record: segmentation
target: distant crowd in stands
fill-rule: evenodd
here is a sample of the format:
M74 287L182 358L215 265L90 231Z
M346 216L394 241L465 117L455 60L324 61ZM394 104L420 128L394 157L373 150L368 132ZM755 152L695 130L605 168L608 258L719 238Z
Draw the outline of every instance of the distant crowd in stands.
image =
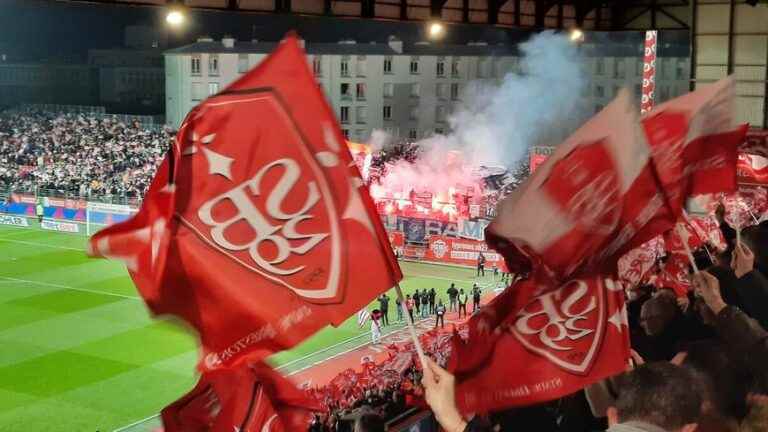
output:
M308 389L311 395L322 402L328 410L315 416L309 431L327 431L332 432L364 430L369 431L383 430L383 425L412 407L425 408L421 369L417 366L413 345L409 343L404 346L389 345L384 348L388 351L389 359L377 365L371 361L364 362L361 373L349 369L340 374L324 387ZM457 312L459 318L467 316L467 304L472 302L472 314L480 310L482 290L476 282L470 289L457 288L452 282L445 292L448 302L446 306L435 288L427 289L418 289L412 294L407 294L405 308L396 297L395 306L398 323L402 325L406 319L405 310L414 320L435 318L435 329L421 336L422 345L430 356L444 365L450 354L449 332L438 332L438 328L445 329L445 316L447 312ZM377 298L378 306L370 315L373 344L381 344L381 327L393 325L389 318L391 297L385 293ZM453 323L459 327L466 329L465 324Z
M154 131L144 128L137 120L127 125L113 117L96 118L87 114L63 114L37 111L20 113L5 112L0 114L0 188L27 191L46 189L74 196L103 195L115 195L141 198L146 190L173 137L170 131Z

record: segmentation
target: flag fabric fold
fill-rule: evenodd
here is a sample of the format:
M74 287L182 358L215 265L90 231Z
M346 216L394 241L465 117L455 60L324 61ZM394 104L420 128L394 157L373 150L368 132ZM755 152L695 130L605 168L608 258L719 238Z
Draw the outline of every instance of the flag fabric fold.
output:
M179 316L199 332L203 351L200 367L205 370L226 366L245 354L261 358L296 345L324 326L339 324L403 278L387 237L333 115L314 78L296 38L288 36L269 57L222 92L202 102L187 117L177 135L173 157L174 177L170 189L162 167L137 217L98 233L90 240L94 255L123 258L153 314Z
M518 313L501 318L495 327L489 326L479 337L470 335L468 343L455 336L449 367L457 376L457 404L463 413L482 413L506 408L530 405L559 398L579 390L592 383L625 370L629 357L629 334L623 288L611 279L599 276L570 280L555 290L551 290L531 299ZM479 316L470 323L477 330L484 317ZM515 285L499 296L514 297ZM481 359L477 354L477 349L485 349L488 355Z
M555 152L522 186L499 204L498 214L485 231L490 245L504 255L512 269L541 266L557 281L566 281L579 273L615 271L616 262L623 254L673 226L676 219L665 205L664 195L650 167L650 149L635 117L634 103L625 90L617 98L558 147Z
M165 432L289 432L308 429L314 411L319 411L321 407L317 401L309 399L306 394L265 364L258 361L254 362L246 359L233 366L204 372L195 388L182 398L165 408L161 414Z

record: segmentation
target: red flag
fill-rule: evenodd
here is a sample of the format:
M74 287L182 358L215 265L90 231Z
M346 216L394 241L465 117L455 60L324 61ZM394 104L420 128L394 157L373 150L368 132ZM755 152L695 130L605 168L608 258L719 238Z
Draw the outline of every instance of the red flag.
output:
M618 274L619 280L628 283L630 287L636 287L645 281L647 277L659 258L664 255L664 243L661 236L657 236L651 240L633 249L623 256L618 262Z
M668 288L674 291L677 297L683 297L687 296L692 287L690 281L689 270L690 261L687 255L672 254L668 256L667 260L660 272L653 282L658 289Z
M470 335L469 344L456 341L449 367L457 376L457 403L463 413L481 413L509 407L529 405L559 398L579 390L592 383L625 370L629 356L629 332L622 288L611 280L596 276L568 282L557 289L534 298L517 313L498 317L497 322L484 337L477 338ZM477 363L464 361L473 357L478 346L491 346L491 355L484 361ZM478 326L485 318L482 313L470 319L470 326ZM498 297L514 296L513 289L509 289ZM497 308L492 314L501 312Z
M130 219L118 224L112 225L100 231L92 237L87 245L89 255L103 257L121 261L125 264L138 290L148 304L156 301L157 287L161 282L167 254L167 249L171 236L171 221L174 209L175 187L170 181L172 168L178 165L178 141L161 164L147 192L141 209Z
M663 186L667 200L675 215L680 215L689 197L703 194L734 191L736 187L736 176L737 148L744 141L748 125L736 127L733 116L735 93L733 79L727 78L716 83L662 104L643 118L642 123L652 150L655 172Z
M737 172L739 185L766 186L768 185L768 158L762 156L746 154L743 153L738 155L738 161Z
M511 269L518 270L530 259L535 267L539 262L553 272L556 280L563 281L578 273L588 273L614 267L617 259L627 251L670 228L675 220L664 205L664 196L650 168L650 152L633 114L634 110L627 92L622 92L620 96L558 147L555 152L523 185L500 204L497 216L487 229L486 237L490 245L504 254Z
M327 324L337 325L403 278L384 231L331 110L318 87L295 37L289 37L265 60L218 95L209 98L189 114L177 136L174 187L173 218L150 210L158 206L156 193L147 195L140 217L97 234L92 240L95 252L108 256L132 254L152 256L155 246L160 257L152 267L140 262L131 273L153 313L178 315L199 331L204 352L202 368L213 368L229 364L245 353L255 352L258 359L293 346ZM118 242L122 235L140 229L149 229L164 220L167 242L126 244Z
M748 131L745 142L740 145L739 150L740 152L757 155L768 158L768 129L754 129L749 131Z
M319 411L321 407L317 401L311 400L300 390L265 364L259 362L251 364L244 360L231 368L223 368L203 373L196 387L186 395L163 410L162 416L165 432L289 432L308 429L313 411Z

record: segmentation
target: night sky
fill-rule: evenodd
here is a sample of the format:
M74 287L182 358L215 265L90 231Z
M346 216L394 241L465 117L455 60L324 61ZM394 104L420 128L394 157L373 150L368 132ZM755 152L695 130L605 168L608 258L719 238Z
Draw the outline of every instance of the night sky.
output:
M158 7L79 3L48 0L0 0L0 54L7 54L12 61L29 61L50 58L84 60L88 49L117 47L123 44L125 27L131 25L148 25L164 28L164 10ZM183 32L171 35L170 46L177 46L192 42L199 36L206 35L219 39L225 34L230 34L241 40L250 40L254 35L258 40L277 41L287 32L295 28L303 38L316 42L336 42L345 38L353 38L359 42L385 42L389 35L395 35L407 42L425 40L423 23L364 20L284 15L202 10L192 10ZM499 28L477 25L451 25L446 34L445 43L464 43L475 40L482 40L491 43L515 43L527 38L529 31ZM638 32L623 32L589 36L607 42L642 43L642 35ZM687 44L687 32L664 32L664 39Z

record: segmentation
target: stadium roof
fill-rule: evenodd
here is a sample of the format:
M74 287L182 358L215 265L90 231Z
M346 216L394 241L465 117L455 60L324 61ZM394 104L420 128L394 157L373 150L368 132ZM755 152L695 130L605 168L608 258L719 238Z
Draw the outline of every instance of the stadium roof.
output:
M663 2L654 0L425 0L350 0L343 1L323 0L279 0L267 1L245 0L55 0L59 2L117 4L136 6L182 4L193 9L224 10L228 11L310 15L382 19L406 21L419 21L438 19L448 22L501 25L536 28L565 28L573 26L585 26L586 21L603 21L595 26L604 30L621 30L641 16L651 15L652 27L658 29L687 28L686 17L675 15L688 5L688 0L668 0Z

